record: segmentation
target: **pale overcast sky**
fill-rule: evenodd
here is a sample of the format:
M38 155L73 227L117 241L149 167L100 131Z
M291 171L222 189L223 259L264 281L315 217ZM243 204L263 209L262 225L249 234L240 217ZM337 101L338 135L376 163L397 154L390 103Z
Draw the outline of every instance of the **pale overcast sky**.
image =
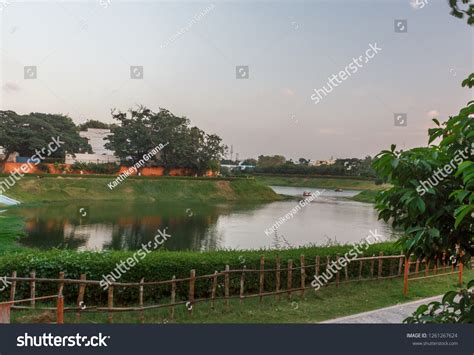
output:
M110 108L125 110L137 104L143 104L154 110L163 107L191 119L192 124L219 136L243 158L266 154L281 154L291 158L305 157L315 159L358 157L375 154L393 143L406 148L425 145L431 117L438 115L442 119L457 113L472 97L471 91L461 87L460 83L474 68L473 33L465 21L452 17L446 0L430 0L417 10L409 0L339 1L289 1L139 2L108 0L76 2L21 2L10 0L2 9L1 58L1 109L27 113L32 111L69 114L77 124L91 118L112 123ZM328 78L342 70L355 58L363 54L374 43L383 50L317 104L311 100L314 90L326 85ZM394 127L394 113L408 113L407 127ZM130 66L143 66L144 79L130 79ZM237 65L249 65L249 79L236 79ZM407 20L407 33L394 33L395 19ZM23 66L37 66L37 79L25 79ZM207 14L198 15L207 8Z

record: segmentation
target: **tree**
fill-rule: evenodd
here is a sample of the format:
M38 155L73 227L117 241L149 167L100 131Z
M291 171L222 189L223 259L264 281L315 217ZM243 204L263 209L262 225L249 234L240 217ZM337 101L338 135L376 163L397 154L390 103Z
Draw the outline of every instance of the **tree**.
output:
M303 165L308 166L308 165L310 161L309 159L301 158L298 159L299 163L299 164Z
M136 162L140 160L147 153L152 150L160 144L165 146L160 152L160 157L154 161L167 168L180 167L193 169L201 173L209 169L219 169L219 161L222 157L226 147L221 144L222 139L216 135L208 134L196 127L190 127L188 118L176 116L166 109L161 109L156 113L140 105L138 108L129 110L129 114L122 112L112 111L113 118L121 123L110 130L114 134L108 137L110 142L106 144L106 148L114 151L122 160L131 159Z
M442 123L433 118L436 127L428 130L429 144L439 140L439 144L407 151L395 151L396 147L392 145L391 149L382 152L377 156L373 166L381 178L395 185L390 190L380 193L376 199L379 217L387 221L391 220L394 227L403 229L404 234L400 240L407 254L413 252L420 256L431 257L444 249L468 259L474 240L473 227L474 197L473 193L474 187L474 101L472 101L455 116ZM469 25L474 25L474 5L470 4L471 0L449 0L452 15L462 19L467 14ZM474 73L469 78L463 81L462 86L473 87ZM468 6L467 10L460 9L458 2Z
M242 165L246 165L255 166L257 165L257 160L252 158L249 158L245 159L242 163Z
M96 120L87 120L85 123L78 125L78 130L81 131L87 131L88 128L103 129L110 129L110 125L106 123Z
M257 166L262 168L269 167L273 167L277 166L282 165L286 162L286 158L285 157L280 155L268 156L260 155L258 158Z
M64 158L66 152L91 152L91 148L85 139L79 136L75 125L71 118L66 115L38 113L31 113L27 115L19 115L13 111L0 111L0 144L4 149L5 156L3 161L7 160L13 152L17 152L22 156L33 156L38 149L46 148L53 138L59 137L63 143L59 149L50 156L52 158Z

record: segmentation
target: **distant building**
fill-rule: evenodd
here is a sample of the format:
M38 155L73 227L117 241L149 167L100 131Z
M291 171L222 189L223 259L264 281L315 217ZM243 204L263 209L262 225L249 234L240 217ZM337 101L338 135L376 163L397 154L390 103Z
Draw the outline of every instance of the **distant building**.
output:
M88 130L79 132L80 136L87 139L92 148L93 154L104 155L114 155L114 152L106 149L104 145L110 141L107 138L111 133L110 129L106 129L88 128Z
M88 128L87 131L83 131L79 132L79 135L84 138L86 138L89 144L92 148L93 154L83 153L85 154L80 153L68 154L66 155L65 164L74 164L75 162L90 163L102 164L107 163L119 163L120 159L114 155L114 152L109 150L105 148L105 144L109 142L107 138L111 133L110 129L106 129Z
M331 159L329 160L310 160L309 165L312 166L325 166L334 165L336 162L336 160Z

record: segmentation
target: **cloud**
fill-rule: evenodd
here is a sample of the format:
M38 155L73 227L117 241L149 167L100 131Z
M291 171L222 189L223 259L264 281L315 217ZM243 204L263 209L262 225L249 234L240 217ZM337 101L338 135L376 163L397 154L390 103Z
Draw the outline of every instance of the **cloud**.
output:
M21 87L17 84L13 82L9 82L9 81L3 85L2 90L7 93L18 91L22 90L21 89Z
M435 118L439 117L439 112L436 110L432 110L428 112L427 111L427 116L431 118Z

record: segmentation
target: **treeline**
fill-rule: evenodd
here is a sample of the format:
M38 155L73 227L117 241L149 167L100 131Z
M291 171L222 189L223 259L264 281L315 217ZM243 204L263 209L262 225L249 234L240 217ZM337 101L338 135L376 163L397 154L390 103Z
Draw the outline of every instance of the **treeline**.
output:
M90 128L102 128L111 130L111 134L106 138L110 141L104 146L120 158L122 164L132 165L143 158L147 154L159 146L163 146L159 153L147 159L146 166L163 166L165 170L173 168L189 168L199 173L203 173L209 170L219 171L219 163L226 149L220 137L214 134L208 134L197 127L190 126L190 121L185 117L179 117L164 109L155 112L142 106L125 112L112 110L112 118L118 123L109 125L93 119L77 126L70 117L60 114L33 113L21 115L13 111L0 111L0 146L3 150L3 156L0 163L7 161L12 154L16 152L23 157L30 157L48 145L53 137L58 137L63 143L60 148L44 162L64 162L66 153L70 154L79 153L93 153L92 149L87 140L79 135L80 131Z
M283 156L279 155L269 156L260 155L257 159L246 159L241 163L247 167L241 173L276 174L301 175L317 175L340 176L348 176L370 178L374 178L377 176L371 166L373 160L369 155L363 159L354 158L340 159L316 166L311 164L311 160L300 157L296 163L292 159L288 160ZM235 169L232 173L239 173L239 169ZM236 162L225 161L228 165Z

